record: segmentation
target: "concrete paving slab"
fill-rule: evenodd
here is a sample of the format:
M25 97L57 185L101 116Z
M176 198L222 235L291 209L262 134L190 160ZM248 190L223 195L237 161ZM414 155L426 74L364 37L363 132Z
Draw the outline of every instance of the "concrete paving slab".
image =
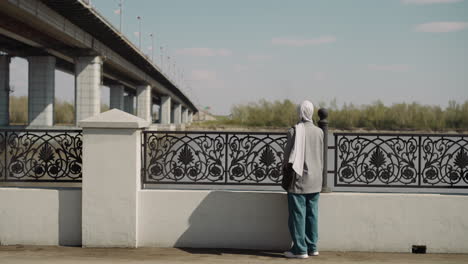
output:
M285 259L280 252L237 250L213 249L185 249L163 248L143 248L133 249L64 247L44 246L0 246L0 264L40 264L44 263L51 264L94 264L137 263L170 264L189 263L193 264L244 263L314 263L318 264L379 263L394 264L398 263L417 264L449 264L468 263L468 254L432 254L386 253L348 252L321 252L320 256L302 260L293 260Z

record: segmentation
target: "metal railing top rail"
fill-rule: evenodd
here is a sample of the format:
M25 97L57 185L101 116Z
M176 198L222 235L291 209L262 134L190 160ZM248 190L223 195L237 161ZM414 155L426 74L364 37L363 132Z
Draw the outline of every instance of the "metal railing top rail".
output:
M431 136L438 137L468 137L468 134L461 133L425 133L413 132L415 133L407 132L402 133L398 132L346 132L333 132L332 131L333 135L342 136L392 136L409 136L409 137L413 136L433 137Z
M402 133L398 132L330 132L330 134L342 136L424 136L455 137L468 137L468 134L446 133L425 133L413 132L415 133L407 132ZM211 130L207 131L200 130L182 131L178 130L174 131L158 130L144 130L143 133L149 133L172 134L240 134L263 135L267 134L270 135L286 135L287 129L283 132L273 131L222 131ZM334 146L329 146L330 148L334 148Z
M4 127L0 127L0 132L37 132L35 133L44 132L44 133L51 132L61 133L66 132L82 132L82 129L78 128L62 129L61 127L60 129L56 128L16 128L14 127L10 128Z
M144 130L143 133L154 134L204 134L208 135L217 134L222 135L231 134L252 135L286 135L287 131L283 132L279 132L275 131L271 132L267 132L267 131L263 132L255 131L256 132L246 131L217 131L213 130L207 131L195 131L197 130L189 131L170 131L150 130Z

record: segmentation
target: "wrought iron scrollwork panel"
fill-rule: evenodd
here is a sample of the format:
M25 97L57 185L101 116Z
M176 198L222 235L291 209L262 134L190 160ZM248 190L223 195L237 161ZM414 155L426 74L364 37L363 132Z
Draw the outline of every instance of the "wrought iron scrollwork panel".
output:
M450 188L468 188L468 141L466 135L448 134L444 135L418 134L408 134L404 135L392 134L372 134L368 135L359 133L338 133L334 136L336 141L336 155L335 186L373 186L396 187L427 187Z
M418 165L418 137L402 137L398 136L388 137L370 136L360 135L358 136L339 136L337 142L337 165L336 172L337 174L336 185L406 185L417 185Z
M421 169L422 185L434 186L447 185L451 187L456 186L468 186L468 141L466 137L423 137L421 149L422 153L422 165Z
M281 170L283 159L284 149L286 142L286 136L254 135L230 134L228 142L228 169L229 181L235 183L253 183L276 184L281 182L282 176L282 170Z
M146 152L144 157L147 163L145 168L146 182L155 182L204 183L221 182L225 180L225 166L224 162L225 156L225 138L222 134L215 135L191 134L187 135L183 134L166 134L146 133L146 142L144 142L146 148Z
M143 144L143 183L178 183L201 184L264 184L275 185L281 181L281 168L283 157L283 149L286 142L285 134L270 135L257 133L253 134L239 133L201 133L193 132L177 133L144 131Z
M4 153L0 153L4 159L4 164L5 181L57 181L80 182L82 175L82 135L80 131L62 131L58 132L52 131L6 131L3 138ZM0 143L2 138L0 136Z

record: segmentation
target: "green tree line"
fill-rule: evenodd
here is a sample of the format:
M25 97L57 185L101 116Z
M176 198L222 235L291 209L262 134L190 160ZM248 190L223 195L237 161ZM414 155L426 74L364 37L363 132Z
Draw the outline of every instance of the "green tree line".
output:
M26 125L28 121L28 110L27 112L28 104L28 96L10 96L10 107L9 105L10 113L10 124L15 125ZM54 123L57 125L74 125L75 121L75 115L74 117L75 109L74 104L70 102L61 100L59 99L55 99L54 114ZM103 104L101 107L101 112L109 110L109 105Z
M327 108L329 115L328 119L330 128L348 130L356 129L389 130L423 130L438 131L453 130L464 131L468 130L468 100L461 104L451 100L445 109L439 106L423 105L416 103L400 103L389 106L384 105L381 101L377 101L371 104L357 106L353 104L345 104L340 107L337 106L336 101L332 101L330 104L320 103L318 105ZM243 126L268 127L288 127L294 125L297 121L297 105L288 100L270 102L265 100L260 100L259 102L237 105L232 108L230 118L219 121L227 124ZM318 121L317 111L315 111L314 120Z
M393 130L419 130L442 131L451 130L468 131L468 100L461 104L451 100L445 109L439 106L423 105L416 103L400 103L389 106L384 105L380 100L371 104L357 106L353 104L344 104L339 108L334 100L330 104L320 103L317 104L328 109L329 115L328 119L330 128L347 130L358 129ZM297 105L290 100L274 101L261 100L253 103L235 105L231 110L231 115L227 118L221 118L210 125L225 125L255 127L289 127L297 123ZM28 100L27 96L10 96L10 124L27 124L27 110ZM74 125L74 105L69 102L56 99L54 113L54 122L58 125ZM109 109L109 105L103 104L100 111L105 111ZM318 121L317 111L315 111L314 120Z

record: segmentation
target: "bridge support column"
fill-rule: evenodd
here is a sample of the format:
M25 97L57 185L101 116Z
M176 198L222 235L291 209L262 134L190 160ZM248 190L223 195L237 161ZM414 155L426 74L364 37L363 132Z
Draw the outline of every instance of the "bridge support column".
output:
M182 114L182 105L180 104L174 104L173 112L174 120L174 124L181 124Z
M75 67L75 122L77 123L81 120L91 117L100 113L100 92L102 77L102 58L98 56L96 57L79 57L76 62Z
M171 97L167 96L162 96L161 98L160 115L160 124L170 124L171 122Z
M188 123L192 123L193 121L193 112L191 111L189 111L188 116Z
M110 109L116 108L117 109L124 111L124 86L122 85L114 85L110 86Z
M184 107L183 106L182 113L182 123L184 124L188 123L188 109Z
M132 114L134 114L134 100L135 96L131 94L128 94L128 95L124 97L124 106L125 112Z
M0 126L9 126L9 96L10 92L9 79L9 71L10 57L7 55L0 55Z
M35 56L33 57L28 57L29 68L29 72L28 104L28 121L30 126L53 126L55 90L55 67L56 61L55 57L49 56Z
M152 122L151 111L152 100L151 93L151 86L147 85L137 86L137 116L147 121Z

